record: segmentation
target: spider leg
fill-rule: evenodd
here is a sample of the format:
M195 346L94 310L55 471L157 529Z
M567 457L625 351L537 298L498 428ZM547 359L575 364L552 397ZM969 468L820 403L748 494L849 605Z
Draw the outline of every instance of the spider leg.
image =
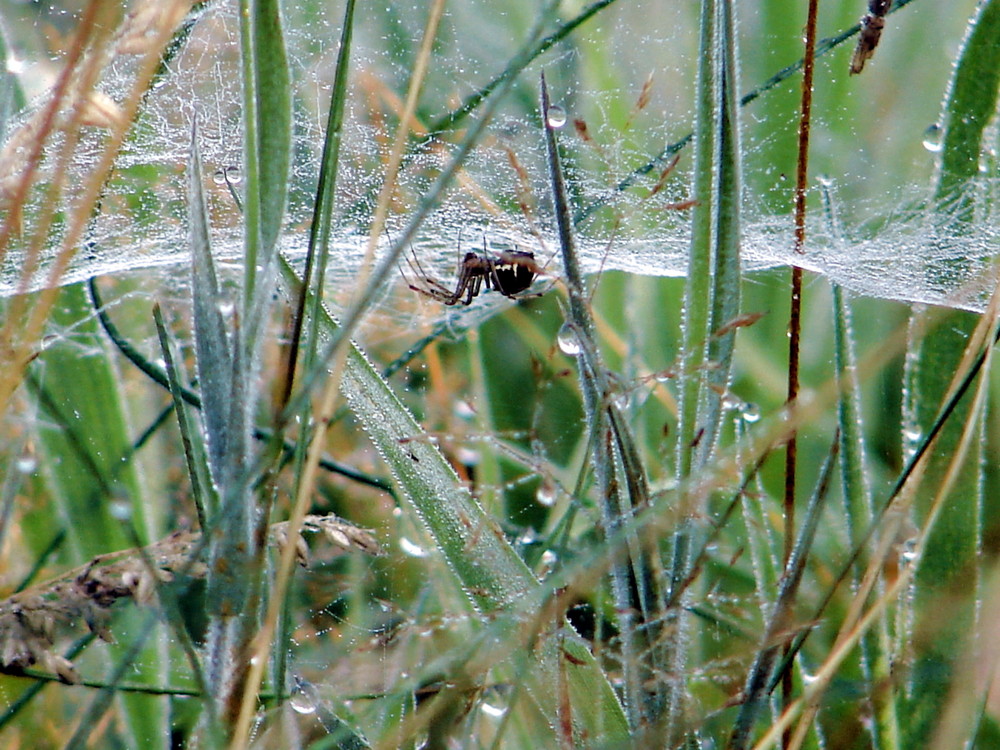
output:
M411 269L415 274L419 280L435 290L447 293L448 291L446 287L431 276L423 267L415 253L411 251L412 259L407 255L407 262Z
M439 281L432 277L423 267L415 253L411 252L406 258L407 263L418 280L423 286L412 283L403 272L404 278L411 289L449 305L454 303L457 298L454 292Z
M466 299L464 303L467 306L471 304L473 298L479 294L483 281L483 276L479 275L475 275L468 283L468 291Z

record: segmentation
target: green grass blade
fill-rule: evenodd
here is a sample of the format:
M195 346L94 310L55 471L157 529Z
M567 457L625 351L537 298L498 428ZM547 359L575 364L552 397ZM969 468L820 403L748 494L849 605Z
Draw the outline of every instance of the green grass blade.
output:
M208 528L208 517L214 518L219 506L214 484L211 479L211 469L204 451L201 449L203 444L195 422L189 418L187 408L183 400L181 380L173 344L168 334L159 305L154 310L154 317L169 383L169 387L177 419L187 465L192 497L198 514L199 528L203 531Z
M874 515L873 501L865 465L866 448L863 433L864 421L862 413L850 306L842 289L837 285L833 286L835 366L841 390L837 413L841 444L841 479L850 544L854 549L864 545L864 537ZM861 674L863 669L868 684L872 690L873 719L871 732L874 747L878 750L893 750L899 747L899 728L895 701L890 691L877 687L891 682L891 649L888 622L883 618L862 639L862 665L855 660L845 669L845 673ZM855 568L855 584L863 570L860 563Z
M230 453L229 414L232 406L231 395L233 373L233 358L221 308L223 303L212 254L208 213L202 184L203 170L198 141L198 131L193 128L188 172L188 234L192 257L192 287L194 339L203 418L209 459L214 479L218 486L225 487L229 482L227 463Z
M287 197L291 135L291 84L278 0L240 0L243 72L244 138L244 162L246 174L244 221L245 228L244 317L248 327L247 340L253 343L257 326L261 324L263 315L257 297L258 274L267 273L272 266L283 221ZM268 292L265 288L261 294L265 299Z
M81 564L97 554L130 547L133 543L117 516L126 515L144 542L157 538L160 530L153 504L148 500L133 463L122 463L122 458L132 455L132 439L117 373L106 350L83 285L72 285L60 291L60 303L53 308L52 322L64 329L73 331L72 340L49 346L42 358L46 375L42 383L51 410L46 421L55 427L41 428L41 445L53 495L66 528L70 530L67 547L72 550L70 564ZM168 706L164 699L122 694L121 699L127 729L134 741L152 746L168 746ZM143 679L151 684L163 683L165 674L159 643L145 647L140 672ZM122 655L124 646L114 646L116 654ZM81 347L92 354L81 357Z
M732 750L748 747L753 726L764 709L768 697L777 685L781 672L774 673L774 667L782 650L782 640L793 620L793 607L818 528L836 463L840 437L833 445L825 463L818 483L806 509L804 519L781 580L778 598L744 690L745 697L736 720L728 747Z
M307 369L313 361L318 337L326 270L329 262L329 244L333 229L333 211L336 193L336 184L348 83L349 63L354 24L355 0L347 0L324 141L304 276L308 291L304 290L299 302L298 325L303 321L306 301L311 296L312 304L308 318L310 327L307 338L304 362ZM292 372L296 360L292 355ZM295 335L293 344L299 340Z
M839 387L837 418L840 437L840 473L849 541L853 549L867 548L868 529L876 513L866 465L865 421L861 401L861 386L858 376L852 313L847 294L837 284L832 287L835 369ZM889 622L884 617L862 638L862 649L858 659L850 662L845 672L864 676L871 693L873 719L871 723L872 744L876 750L896 750L899 746L899 727L896 701L891 692L879 686L891 684L892 657ZM840 237L840 230L829 189L821 183L821 193L828 231L834 236ZM859 560L854 566L854 583L858 584L863 573L863 560Z
M613 536L634 512L650 505L645 470L638 456L631 430L612 398L612 392L598 346L588 297L579 267L562 166L554 128L549 116L551 104L544 74L541 79L541 111L544 122L550 177L569 301L567 324L578 345L577 362L587 424L591 438L592 460L605 536ZM669 708L664 681L659 678L666 670L666 655L659 634L664 625L663 600L658 585L660 578L659 549L644 549L634 536L630 541L627 557L612 564L612 582L623 646L623 677L628 717L633 729L656 723Z
M697 202L692 212L692 235L687 275L683 329L683 362L678 437L678 475L686 476L711 453L718 437L722 414L722 394L728 388L735 331L716 337L712 333L737 316L739 308L739 275L740 187L739 146L735 92L735 43L732 6L727 0L705 0L702 5L693 196ZM706 373L698 367L707 359L715 365Z
M983 146L984 131L995 115L1000 83L1000 2L989 0L980 5L977 16L972 23L952 79L942 125L944 132L936 189L936 199L949 215L962 222L971 221L974 207L971 182L978 176Z
M738 112L736 101L736 53L735 10L730 0L718 0L718 35L715 54L719 60L716 84L718 88L713 106L717 131L714 139L715 145L712 168L714 179L710 203L712 214L712 304L708 330L704 332L708 338L707 355L713 366L708 370L705 415L699 419L707 431L700 444L703 455L709 456L717 440L723 417L723 393L729 388L736 329L720 335L715 334L739 315L741 274L740 255L740 205L742 198Z
M982 476L981 471L982 440L972 446L960 476L929 534L915 577L913 601L916 631L927 634L926 647L911 671L906 746L930 736L951 690L957 656L953 644L962 642L974 625L981 533ZM942 119L943 134L940 164L935 189L934 222L942 222L958 233L974 218L974 187L983 141L983 135L995 112L1000 68L1000 2L990 0L980 5L970 28L953 75ZM913 322L914 337L907 363L907 435L925 434L945 396L978 317L959 311L948 313L931 334L920 337L919 318ZM970 412L970 399L960 404L941 431L925 469L915 504L918 524L928 516L937 488L941 486L967 420L980 417ZM948 601L948 617L942 617L942 601ZM968 596L956 600L955 591L968 591Z

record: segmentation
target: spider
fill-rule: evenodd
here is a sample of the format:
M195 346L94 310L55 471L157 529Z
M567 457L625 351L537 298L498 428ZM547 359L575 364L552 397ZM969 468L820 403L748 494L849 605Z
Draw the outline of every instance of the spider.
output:
M459 265L457 282L454 291L428 275L421 266L414 253L413 261L406 259L411 269L424 285L420 286L407 282L411 289L448 305L462 304L468 306L481 291L484 282L487 290L494 289L512 300L539 295L525 293L540 272L532 252L516 250L500 252L494 256L487 252L484 239L483 253L467 252Z

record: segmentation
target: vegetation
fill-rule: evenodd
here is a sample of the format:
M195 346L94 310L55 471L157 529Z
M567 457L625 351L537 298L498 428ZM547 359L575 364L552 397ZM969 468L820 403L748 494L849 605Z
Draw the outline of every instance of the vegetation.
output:
M992 347L1000 335L994 266L1000 3L830 2L792 10L780 0L740 7L718 0L673 9L629 0L382 7L240 0L238 6L177 0L124 7L94 1L66 16L3 6L8 72L0 76L0 352L0 717L4 743L37 747L728 747L947 748L1000 743L995 691L997 439ZM40 87L50 54L59 62Z

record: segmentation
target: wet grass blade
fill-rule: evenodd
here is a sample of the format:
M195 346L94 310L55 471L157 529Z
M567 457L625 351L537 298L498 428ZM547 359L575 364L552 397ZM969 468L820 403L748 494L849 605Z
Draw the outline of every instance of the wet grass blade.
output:
M246 191L244 197L245 251L244 284L244 316L247 322L247 340L253 344L258 326L263 322L257 295L267 296L268 272L272 267L282 226L287 196L291 137L291 85L279 2L275 0L240 0L243 83L244 164L246 172ZM258 292L257 281L262 273L263 288Z
M188 235L192 256L192 287L194 340L202 409L209 460L215 482L221 487L227 483L227 461L230 454L230 419L232 378L234 377L232 352L221 308L225 305L219 286L211 247L208 212L202 184L203 169L198 142L198 129L193 126L188 175Z
M760 650L748 676L741 707L728 746L732 750L739 750L748 746L752 729L766 704L767 698L777 685L781 672L774 673L774 666L782 649L782 644L793 624L793 607L819 523L837 461L839 435L832 446L821 473L820 479L807 508L801 528L781 581L777 603L768 623ZM786 660L783 668L789 668L790 662Z
M954 646L973 629L981 542L982 466L982 439L971 447L966 466L930 533L915 578L913 605L916 631L929 634L925 648L911 672L905 745L929 736L951 691L957 657ZM931 223L947 227L949 236L959 235L974 220L975 184L984 135L996 109L1000 71L1000 2L989 0L978 7L955 68L942 117L943 138ZM907 358L905 435L926 435L945 398L968 341L976 327L979 316L954 310L929 336L922 333L921 313L916 313L911 325L911 352ZM942 428L927 463L914 505L918 524L923 524L949 469L951 457L959 445L966 421L982 417L970 411L971 400L965 399ZM952 269L957 273L977 272L959 259ZM951 601L947 617L942 617L940 602ZM953 599L954 591L971 592L960 601ZM912 438L905 441L911 450L916 446Z
M711 454L719 434L722 396L729 384L735 329L717 337L712 334L738 315L740 269L739 248L741 184L735 82L735 39L733 31L733 10L728 0L707 0L702 5L700 55L696 123L692 223L683 324L683 362L678 435L678 475L687 476ZM700 367L706 360L714 364L710 369Z
M650 505L646 476L630 429L614 402L612 391L596 340L595 329L579 264L555 128L551 118L549 94L544 75L541 79L541 113L545 131L550 177L569 301L566 326L578 345L577 363L588 431L591 436L592 460L605 535L613 536L636 511ZM627 558L612 563L612 583L618 615L618 625L622 632L624 689L629 720L633 729L656 723L669 708L661 675L666 673L666 656L658 634L664 626L662 594L659 589L659 550L643 548L634 536L630 541Z
M106 350L83 286L74 284L60 291L60 304L54 306L51 322L61 328L74 331L72 340L49 347L41 358L48 376L40 382L50 396L48 421L61 427L41 430L42 449L50 490L70 531L64 548L69 550L71 564L81 564L97 554L129 546L131 542L111 506L121 504L117 514L126 514L137 532L146 540L155 539L160 532L159 519L132 462L122 459L133 455L126 408L117 373ZM141 696L121 696L126 725L132 736L165 743L168 733L168 713L165 701ZM154 644L144 650L141 672L151 684L164 680L162 644ZM94 353L89 356L80 356L80 345ZM123 653L123 646L114 646L116 655Z

